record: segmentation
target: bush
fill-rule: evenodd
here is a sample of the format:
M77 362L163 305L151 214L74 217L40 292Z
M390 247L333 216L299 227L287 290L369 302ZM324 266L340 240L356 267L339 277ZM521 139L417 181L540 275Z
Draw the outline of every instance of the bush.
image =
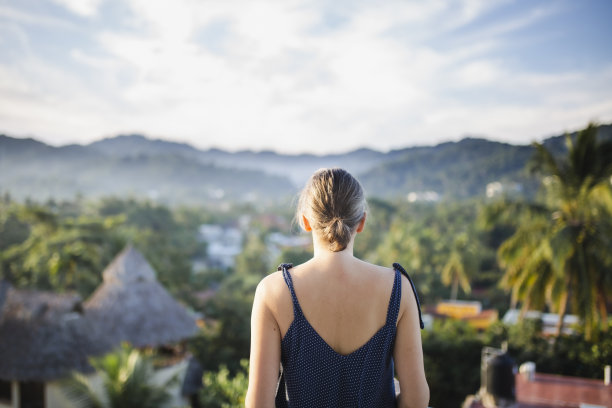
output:
M607 330L600 329L594 337L598 340L586 340L582 327L575 327L575 334L562 336L556 339L545 337L542 333L542 324L541 320L527 319L520 323L512 326L506 326L501 323L492 326L485 335L485 343L496 347L500 346L502 341L507 340L509 353L519 365L527 361L535 362L537 372L589 378L603 378L603 367L612 363L612 321Z
M436 323L433 330L423 332L423 344L424 360L426 376L431 393L429 405L438 408L450 407L455 408L461 406L467 395L475 393L478 389L480 384L480 361L483 344L475 330L470 327L464 322L448 320L444 322Z
M237 408L244 407L246 394L248 385L248 361L244 359L240 361L241 369L231 378L230 373L226 366L222 365L218 372L206 372L203 379L204 387L200 393L200 399L204 407L211 408Z

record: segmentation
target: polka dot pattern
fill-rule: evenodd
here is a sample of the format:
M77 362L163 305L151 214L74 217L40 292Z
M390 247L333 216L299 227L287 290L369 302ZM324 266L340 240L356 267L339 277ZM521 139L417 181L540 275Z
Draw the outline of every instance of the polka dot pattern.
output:
M396 406L392 355L396 329L396 324L401 298L401 275L399 269L395 267L395 277L385 325L361 347L348 355L342 355L333 350L312 327L303 314L294 290L290 272L291 264L281 264L278 269L283 271L283 276L291 294L294 312L294 319L281 343L281 356L282 370L276 398L276 407L307 407L311 408L326 407L373 407L380 408Z

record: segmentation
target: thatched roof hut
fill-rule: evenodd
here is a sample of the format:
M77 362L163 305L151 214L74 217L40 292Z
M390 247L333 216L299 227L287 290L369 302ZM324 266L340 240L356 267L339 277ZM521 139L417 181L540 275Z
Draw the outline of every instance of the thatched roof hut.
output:
M129 245L110 264L103 273L104 282L85 303L85 310L99 334L112 343L117 344L126 341L137 347L156 346L177 342L193 336L197 330L195 319L177 302L169 294L156 280L155 273L142 254Z
M78 295L56 294L45 292L18 290L12 287L6 282L0 282L0 380L11 381L37 381L42 382L60 378L75 370L86 372L93 371L88 362L88 356L105 352L104 345L95 339L90 323L83 314L81 299Z

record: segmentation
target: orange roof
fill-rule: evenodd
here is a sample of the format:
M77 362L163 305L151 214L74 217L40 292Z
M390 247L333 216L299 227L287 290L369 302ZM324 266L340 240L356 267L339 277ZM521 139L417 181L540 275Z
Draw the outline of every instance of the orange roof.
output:
M606 386L602 380L536 373L532 381L528 381L524 374L515 374L516 402L515 408L580 408L581 406L612 407L612 385ZM463 406L465 408L485 408L480 394L468 396Z
M531 408L540 408L559 407L578 408L581 404L587 404L598 405L604 407L612 407L612 386L606 386L602 380L589 379L536 373L533 381L528 381L522 374L517 374L515 378L516 392L518 407Z

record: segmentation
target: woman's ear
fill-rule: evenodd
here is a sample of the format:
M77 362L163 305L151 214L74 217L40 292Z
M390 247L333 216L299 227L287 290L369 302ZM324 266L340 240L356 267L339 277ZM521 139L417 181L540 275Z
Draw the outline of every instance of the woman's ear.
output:
M362 218L357 227L356 232L359 233L363 231L365 224L366 218L366 214L364 211L364 214Z
M302 221L304 229L308 232L312 231L312 229L308 220L303 214L302 216Z

